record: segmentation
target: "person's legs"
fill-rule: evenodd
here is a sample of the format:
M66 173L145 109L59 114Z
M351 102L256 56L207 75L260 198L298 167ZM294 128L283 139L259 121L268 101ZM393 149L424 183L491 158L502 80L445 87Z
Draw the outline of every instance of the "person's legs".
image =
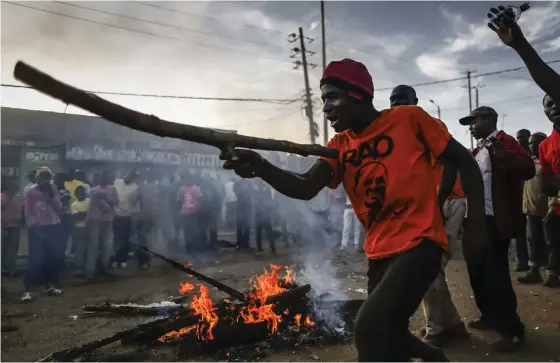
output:
M548 247L548 262L546 267L547 277L544 283L545 286L550 287L560 287L560 216L554 215L547 219L544 227L545 229L545 236Z
M44 227L44 239L45 247L43 251L44 264L45 268L44 271L46 277L47 287L48 288L60 289L60 284L61 274L63 270L60 268L61 258L60 259L61 251L60 247L61 245L60 233L61 227L60 225L50 225Z
M354 215L354 211L351 209L346 209L344 210L343 219L343 226L342 230L341 249L345 249L348 245L353 228Z
M510 239L504 240L500 239L498 228L493 217L488 217L488 226L492 241L491 259L486 269L480 273L483 283L480 293L484 295L484 303L482 312L484 320L488 327L495 329L501 335L500 340L494 344L494 348L499 351L508 351L520 348L524 342L524 326L517 313L517 300L511 281L508 256ZM478 325L470 325L475 329Z
M151 241L153 237L154 223L148 219L140 221L140 229L138 237L138 243L139 247L144 247L151 248ZM145 267L149 266L150 262L150 254L141 249L138 249L138 261L140 265Z
M86 279L93 279L95 275L96 267L98 258L100 255L100 237L102 226L102 222L96 221L91 221L89 224L89 240L86 246L85 275Z
M128 260L128 256L130 245L130 241L132 229L132 221L131 217L124 217L120 216L114 218L113 225L113 230L115 249L115 261L119 264L124 263Z
M109 272L109 269L111 254L113 250L113 239L112 232L113 234L112 222L106 221L108 222L101 222L99 231L98 246L99 259L102 271L106 274Z
M517 263L515 271L520 272L529 270L528 259L529 261L528 247L526 235L526 225L525 225L522 232L515 238L517 259ZM523 222L526 223L526 217Z
M264 227L262 219L262 217L258 216L257 215L255 226L256 245L258 251L263 251L262 244L262 234Z
M548 253L544 234L542 218L534 215L527 215L527 236L529 248L529 263L530 269L529 273L518 278L518 283L527 284L542 283L542 277L540 273L540 267L545 266Z
M466 335L461 319L451 297L446 280L445 273L445 269L455 250L458 242L457 238L463 221L466 208L466 204L463 198L449 199L444 203L444 210L446 233L449 243L448 252L443 254L441 264L441 269L437 276L424 297L423 303L423 307L427 322L425 341L433 345L440 346L448 335L453 335L452 331L462 329L462 336Z
M43 281L43 254L44 244L42 240L40 231L37 229L41 227L28 227L28 256L26 269L24 279L24 285L25 293L31 293L37 285ZM30 301L31 296L29 298Z
M6 273L9 275L14 275L16 271L16 262L19 249L20 235L20 227L7 227L2 229L2 255L1 259L2 263L2 273Z
M73 229L72 242L73 246L75 246L75 255L73 261L74 268L79 269L77 270L83 271L85 267L86 255L86 250L88 234L88 227L76 227Z
M430 285L440 269L443 250L434 241L424 240L419 246L384 260L369 260L368 287L369 295L359 311L355 323L355 340L359 361L409 361L413 358L421 358L425 360L427 352L439 352L439 350L421 342L408 331L409 320L417 308ZM447 360L441 355L439 360Z
M267 239L268 239L271 251L271 252L276 253L276 249L275 244L276 236L272 227L272 224L270 216L267 216L267 217L264 222L263 227L267 235Z
M209 225L208 240L209 238L208 245L209 249L213 250L217 248L216 247L218 240L218 232L220 216L219 209L214 210L210 214Z

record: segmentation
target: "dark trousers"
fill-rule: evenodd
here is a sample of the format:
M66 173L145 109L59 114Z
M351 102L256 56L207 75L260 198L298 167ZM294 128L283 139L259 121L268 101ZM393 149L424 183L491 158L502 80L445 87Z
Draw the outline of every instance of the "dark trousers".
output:
M271 220L269 216L265 215L261 212L256 218L255 232L256 236L256 244L259 251L263 251L262 244L262 238L263 230L265 233L270 245L271 251L275 253L276 252L275 243L275 236L274 232L272 228Z
M55 225L28 227L28 257L26 273L24 279L25 291L31 292L35 286L43 284L47 287L57 287L59 282L58 252L60 247L60 239L59 234L60 228L60 224Z
M237 247L243 249L249 249L250 231L250 207L238 206L236 210Z
M523 266L527 266L529 260L528 243L526 233L526 219L524 219L524 223L523 230L519 235L515 237L516 249L517 261L518 265Z
M138 247L143 246L151 249L151 240L153 237L153 233L155 224L152 220L148 219L138 220ZM140 265L146 264L150 264L151 260L151 255L143 250L138 249L138 261Z
M20 227L4 227L2 229L1 264L2 272L13 274L15 273L16 262L19 248L20 238Z
M89 242L88 227L80 227L74 226L72 236L72 245L75 246L74 253L73 264L75 268L82 271L85 269L86 259L86 250L88 242Z
M549 217L544 225L545 239L547 243L548 247L548 262L546 268L548 274L554 276L560 276L560 215L556 215Z
M524 326L517 313L517 298L513 289L510 274L508 256L508 252L510 243L510 239L500 239L499 232L493 216L487 216L487 223L492 240L490 261L485 268L477 268L467 265L471 285L477 306L481 312L482 318L493 325L498 332L508 337L515 336L523 336L524 332Z
M201 243L202 233L199 222L199 216L195 213L196 214L184 215L181 216L181 220L183 232L185 243L185 250L189 253L198 252L204 249Z
M130 250L130 241L132 229L132 217L127 217L118 216L114 218L112 227L113 229L113 236L115 253L114 260L115 262L120 263L127 262L128 258L128 254Z
M431 240L424 240L416 247L404 252L385 259L369 260L368 279L368 297L359 310L355 323L355 342L358 353L358 361L376 361L380 362L395 361L409 361L413 358L420 358L424 356L423 351L435 349L422 342L408 331L410 317L414 314L429 287L441 269L442 248Z
M210 249L214 249L217 243L218 239L218 228L220 213L220 209L214 209L208 212L206 222L207 240L207 244Z
M531 215L527 215L527 236L529 248L529 265L532 267L541 267L546 266L548 258L548 251L544 233L543 217Z
M59 278L64 279L66 271L66 262L65 255L69 240L72 233L73 223L71 215L67 214L64 214L60 216L61 223L59 225L58 235L59 239L59 243L57 249L57 265L59 269Z

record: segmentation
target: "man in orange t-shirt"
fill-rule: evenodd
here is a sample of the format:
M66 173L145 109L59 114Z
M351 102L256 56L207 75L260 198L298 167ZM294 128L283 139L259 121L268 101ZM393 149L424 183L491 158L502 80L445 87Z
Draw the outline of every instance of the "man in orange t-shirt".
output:
M325 187L335 188L342 183L356 214L366 230L366 239L363 248L369 261L368 278L368 297L362 306L355 321L355 341L359 361L409 361L414 358L436 361L448 360L439 349L422 342L408 331L409 320L417 308L430 285L440 271L442 254L447 248L447 241L429 154L442 157L454 163L460 171L469 204L469 215L479 216L475 222L469 219L464 239L466 259L474 266L484 266L489 238L485 229L477 228L478 223L485 225L483 183L479 168L470 153L424 111L417 106L406 106L380 111L373 107L373 84L371 76L363 64L349 59L330 63L323 73L321 89L325 115L337 133L326 146L340 150L337 159L320 158L306 173L296 173L280 169L265 160L255 151L238 149L221 155L226 169L231 169L244 178L260 177L281 193L293 198L309 200Z
M427 323L424 334L423 341L431 345L439 347L443 345L448 338L465 338L469 335L452 300L445 276L445 268L458 246L458 235L461 228L466 210L466 202L460 184L456 169L449 163L435 157L435 155L431 155L431 163L433 167L435 185L444 198L439 201L443 214L448 245L448 251L443 254L441 264L442 268L425 295L422 304ZM390 103L391 107L418 105L418 100L415 89L407 85L399 85L392 90L390 97ZM440 119L432 118L436 123L447 130L447 126Z

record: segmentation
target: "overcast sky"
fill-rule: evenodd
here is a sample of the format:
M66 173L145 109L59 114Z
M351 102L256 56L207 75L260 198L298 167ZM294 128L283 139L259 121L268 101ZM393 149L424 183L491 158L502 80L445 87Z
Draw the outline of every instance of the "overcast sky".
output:
M300 97L304 88L303 71L292 67L288 35L302 27L306 36L314 39L308 49L318 53L307 58L319 67L310 70L310 82L315 98L319 96L319 80L321 72L320 2L148 2L144 4L132 2L76 2L70 3L99 11L94 11L54 2L21 2L17 4L117 26L100 25L10 4L3 1L1 9L1 57L2 83L19 84L12 76L15 61L22 60L64 81L81 88L99 91L217 97L278 98L294 99ZM387 108L390 91L379 90L402 84L414 84L460 77L468 70L484 73L523 66L517 54L504 46L486 24L486 15L493 2L330 2L325 3L327 48L327 61L349 57L365 63L374 78L376 107ZM309 142L308 125L301 111L302 101L287 105L240 102L182 100L111 95L103 97L128 107L177 122L236 130L243 134L304 142ZM480 84L480 104L494 107L503 118L505 131L514 134L519 127L549 133L551 128L542 111L542 91L535 86L526 70L472 79L473 85ZM460 142L468 146L469 138L465 128L458 125L458 118L468 113L468 95L465 80L416 87L421 107L436 117L437 111L430 98L441 107L442 119ZM560 60L560 6L558 2L537 2L520 20L523 31L546 61ZM65 105L31 90L2 87L2 106L64 112ZM316 120L322 126L322 113L317 102ZM85 113L77 108L69 107L67 113ZM108 13L143 19L144 23ZM171 10L151 7L148 3ZM552 67L560 71L559 62Z

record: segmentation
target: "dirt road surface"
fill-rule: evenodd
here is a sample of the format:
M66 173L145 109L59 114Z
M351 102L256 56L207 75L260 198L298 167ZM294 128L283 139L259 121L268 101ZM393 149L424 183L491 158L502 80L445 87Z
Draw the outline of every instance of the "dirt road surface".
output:
M3 286L8 292L2 301L3 324L15 324L19 331L2 333L2 361L33 361L54 352L96 339L102 338L153 319L149 318L101 317L84 317L81 313L81 307L86 304L98 304L106 302L147 304L162 301L177 295L179 282L188 280L185 275L157 262L151 271L140 270L133 261L127 270L117 270L120 277L116 282L92 284L68 286L63 297L40 296L33 302L26 304L19 303L22 286L22 279L4 279ZM560 289L551 289L540 286L524 286L514 283L518 298L519 312L527 327L528 344L525 350L512 354L497 354L490 351L487 343L496 337L490 334L473 331L470 340L452 342L445 347L446 354L454 361L560 361ZM294 266L296 256L301 256L294 247L279 246L279 256L274 256L268 251L258 254L224 250L193 260L194 268L239 289L247 289L249 278L255 274L260 274L269 263ZM350 299L365 298L367 263L362 253L338 251L332 255L332 263L336 270L336 276ZM356 361L356 353L352 343L330 346L298 346L283 350L273 350L260 361ZM454 260L450 262L448 269L448 281L454 300L461 315L467 321L478 316L463 261ZM178 359L175 347L164 347L131 353L117 343L100 350L103 360L113 360L173 361ZM411 331L417 331L423 327L424 319L421 309L411 319ZM171 255L183 262L190 262L186 257ZM212 288L212 297L224 296ZM196 360L212 360L208 357L200 357Z

